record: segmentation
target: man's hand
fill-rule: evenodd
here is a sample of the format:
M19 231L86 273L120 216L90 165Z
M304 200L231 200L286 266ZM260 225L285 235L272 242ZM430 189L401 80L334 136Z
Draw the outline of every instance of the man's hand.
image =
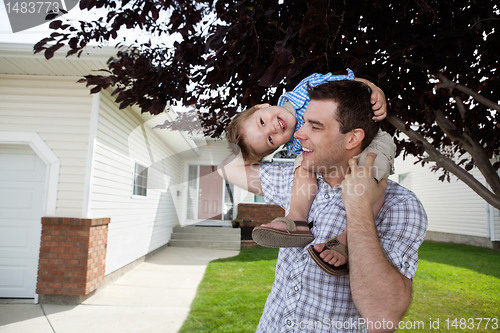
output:
M378 183L373 176L372 170L374 161L377 156L373 153L368 153L365 163L363 167L358 167L358 160L353 158L349 160L350 172L346 176L341 185L342 187L343 199L346 210L352 210L356 211L365 210L371 211L371 208L383 194L387 187L387 183L385 179Z

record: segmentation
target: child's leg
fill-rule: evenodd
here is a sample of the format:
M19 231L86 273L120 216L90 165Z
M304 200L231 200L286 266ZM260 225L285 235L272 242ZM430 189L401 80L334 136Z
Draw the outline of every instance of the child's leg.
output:
M255 227L252 232L252 238L259 245L267 247L303 247L310 243L314 240L314 236L310 230L307 221L309 211L317 191L317 182L316 175L303 169L300 165L301 157L298 157L295 162L294 177L292 189L289 214L285 217L278 217L270 223Z
M393 139L387 132L379 131L370 144L356 157L358 160L358 166L363 166L367 155L371 152L377 154L372 168L372 172L375 179L379 182L383 179L387 179L390 175L394 173L394 160L396 152L396 146Z
M293 220L307 221L310 208L317 192L317 180L315 174L299 166L295 170L294 175L295 175L292 187L290 208L287 217Z
M295 170L293 183L292 187L290 208L289 213L285 216L288 218L295 221L307 221L309 211L317 191L317 180L315 174L306 170L299 166ZM286 223L279 221L275 221L261 226L268 227L280 230L286 230ZM307 231L307 227L298 226L296 230Z

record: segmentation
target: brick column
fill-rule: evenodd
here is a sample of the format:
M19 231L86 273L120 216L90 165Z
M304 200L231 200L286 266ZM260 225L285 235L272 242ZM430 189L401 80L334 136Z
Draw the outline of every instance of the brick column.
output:
M76 218L42 217L42 232L38 273L37 294L39 294L39 303L46 303L80 304L104 283L108 225L111 218L85 219Z
M241 247L249 247L257 245L253 240L245 239L244 235L251 234L254 227L263 224L271 222L274 218L279 217L283 217L285 212L280 206L276 205L262 204L240 203L238 206L238 218L241 220L245 220L250 221L247 226L242 226L242 236Z
M258 226L262 224L268 223L277 217L283 217L285 212L281 207L277 205L263 204L241 203L238 206L238 218L241 220L252 220L249 225L252 226Z

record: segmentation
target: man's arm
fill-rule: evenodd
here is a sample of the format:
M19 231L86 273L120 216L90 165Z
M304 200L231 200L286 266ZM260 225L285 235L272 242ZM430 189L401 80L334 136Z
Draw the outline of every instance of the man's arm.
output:
M241 155L231 155L218 165L218 172L221 177L233 184L255 194L262 195L263 193L260 178L260 165L247 163L244 161Z
M412 290L412 281L403 275L388 262L381 247L371 208L373 204L386 188L387 184L385 180L377 184L370 172L375 158L375 154L369 154L363 168L358 167L355 158L349 161L351 171L342 183L343 198L347 216L347 241L349 248L349 255L350 283L353 300L362 317L373 326L368 325L370 332L392 332L396 330L399 322L408 308L411 300ZM375 327L381 327L381 330L371 329Z

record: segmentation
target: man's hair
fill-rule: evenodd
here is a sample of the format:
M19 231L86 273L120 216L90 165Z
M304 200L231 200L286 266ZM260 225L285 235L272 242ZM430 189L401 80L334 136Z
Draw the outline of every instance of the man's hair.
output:
M371 142L376 135L380 127L380 123L372 120L373 115L372 106L370 100L371 94L371 90L368 85L358 81L343 80L339 81L330 81L307 89L311 100L332 100L338 103L338 108L336 114L336 119L340 124L340 131L344 134L357 128L364 129L365 135L361 145L361 149L365 149Z
M264 157L268 155L274 151L274 149L270 149L270 150L263 154L259 154L251 148L246 141L244 133L243 125L246 120L254 113L262 107L254 106L238 114L232 119L230 124L226 128L226 137L229 143L231 143L230 148L233 154L237 155L241 152L242 156L245 161L255 162L256 163L261 161Z

